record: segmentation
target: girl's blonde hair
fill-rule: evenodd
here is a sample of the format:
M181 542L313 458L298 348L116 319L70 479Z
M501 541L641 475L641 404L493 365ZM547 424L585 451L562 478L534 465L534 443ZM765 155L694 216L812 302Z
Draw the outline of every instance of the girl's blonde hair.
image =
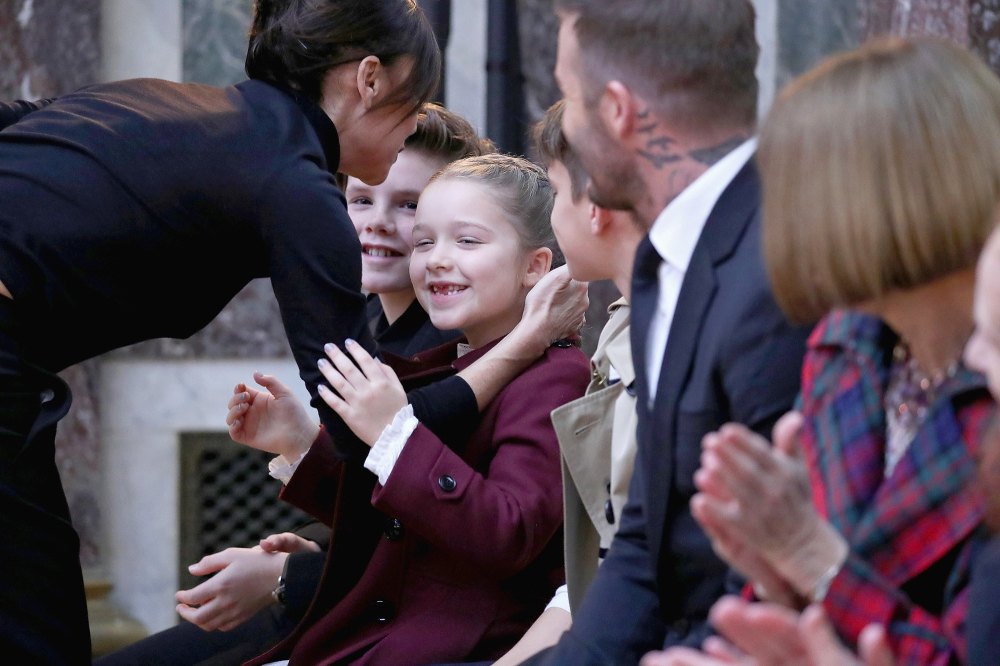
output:
M991 229L1000 192L1000 81L980 60L960 47L939 40L894 38L875 41L854 51L832 57L789 85L778 98L761 133L758 156L763 181L764 203L763 246L776 299L791 319L802 322L815 321L833 307L853 305L880 298L892 290L913 288L957 270L972 267Z
M507 219L517 231L523 246L528 249L549 248L553 254L552 267L559 266L563 261L550 222L553 200L551 188L545 170L527 159L505 154L495 153L461 159L446 165L431 178L431 183L444 180L461 180L479 183L486 186L496 202L507 215Z

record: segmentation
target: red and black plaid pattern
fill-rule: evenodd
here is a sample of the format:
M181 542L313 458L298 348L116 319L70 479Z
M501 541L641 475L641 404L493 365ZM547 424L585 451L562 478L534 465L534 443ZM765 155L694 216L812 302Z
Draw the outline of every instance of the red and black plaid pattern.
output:
M883 401L895 335L876 318L842 310L826 317L811 335L804 363L799 407L805 416L802 444L817 507L847 539L852 550L848 561L832 583L823 605L844 638L854 643L863 627L876 621L886 626L901 664L946 664L965 657L964 625L967 606L970 537L982 519L982 502L973 484L976 450L995 408L981 375L962 368L942 388L918 433L889 478L885 477L886 416ZM936 614L923 609L901 592L899 588L950 554L955 559L938 598L944 598L943 611Z

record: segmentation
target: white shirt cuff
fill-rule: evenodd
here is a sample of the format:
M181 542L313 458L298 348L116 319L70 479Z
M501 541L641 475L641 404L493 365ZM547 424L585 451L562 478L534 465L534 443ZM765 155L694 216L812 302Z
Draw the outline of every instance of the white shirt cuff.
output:
M567 584L562 584L556 591L544 610L548 610L551 608L556 608L561 609L571 614L569 603L568 590Z
M279 480L286 485L287 484L308 451L300 454L296 460L290 461L281 454L271 460L268 465L268 469L270 476Z
M406 443L419 423L414 415L412 405L407 404L396 413L393 420L383 431L373 446L364 463L364 467L377 475L379 483L384 486L398 459L401 454Z

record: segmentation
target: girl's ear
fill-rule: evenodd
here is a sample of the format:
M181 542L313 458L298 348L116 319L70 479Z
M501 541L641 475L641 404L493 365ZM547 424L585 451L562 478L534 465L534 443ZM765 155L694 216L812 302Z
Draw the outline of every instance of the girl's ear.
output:
M531 288L550 270L553 256L552 250L546 247L542 247L531 251L527 259L527 267L524 279L523 286Z
M375 104L377 96L382 92L382 88L386 85L385 76L385 69L377 56L369 55L359 62L356 74L356 86L363 105L366 110L370 110Z

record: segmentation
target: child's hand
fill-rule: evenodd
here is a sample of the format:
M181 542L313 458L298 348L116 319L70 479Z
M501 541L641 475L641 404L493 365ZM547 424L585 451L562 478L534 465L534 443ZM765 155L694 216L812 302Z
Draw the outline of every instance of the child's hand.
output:
M290 532L285 532L278 534L271 535L259 541L259 547L266 553L277 553L282 552L287 553L318 552L321 550L318 544L312 541Z
M319 385L319 392L324 401L338 414L357 436L369 446L373 445L386 427L391 423L396 413L407 404L406 393L393 370L370 356L361 346L352 340L347 340L345 346L356 362L357 366L333 344L327 344L325 350L330 360L321 359L318 367L334 391L323 385Z
M196 576L215 575L191 589L178 591L175 596L177 602L176 611L182 617L206 631L222 630L228 631L243 623L263 608L273 602L271 592L284 565L286 553L266 553L257 548L229 548L221 552L206 556L188 568Z
M237 385L229 402L226 420L231 438L235 441L260 450L282 455L291 460L308 450L319 433L319 427L310 417L305 408L284 384L274 377L257 372L253 379L268 391L258 391L241 383Z

